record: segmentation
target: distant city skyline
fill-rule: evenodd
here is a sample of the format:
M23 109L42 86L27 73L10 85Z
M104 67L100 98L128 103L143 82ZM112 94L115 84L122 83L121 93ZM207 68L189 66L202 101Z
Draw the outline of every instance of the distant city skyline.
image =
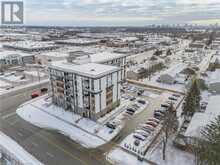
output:
M220 0L150 0L43 0L24 0L25 12L25 24L30 25L53 25L76 26L143 26L151 24L200 24L204 25L213 24L217 23L220 24Z

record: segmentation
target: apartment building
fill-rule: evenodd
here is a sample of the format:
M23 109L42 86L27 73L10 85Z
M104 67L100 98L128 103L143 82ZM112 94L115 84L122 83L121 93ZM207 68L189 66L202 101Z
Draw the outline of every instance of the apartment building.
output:
M120 68L121 68L121 76L123 81L125 80L127 75L126 74L126 59L128 55L124 54L108 52L104 52L92 54L86 52L80 51L74 51L76 52L71 52L69 56L68 61L76 64L92 62L91 63L107 64L106 65L116 66Z
M120 86L122 79L121 70L119 67L101 64L94 63L78 64L69 63L62 61L52 63L49 67L50 76L52 91L52 97L53 103L66 109L73 112L85 117L91 118L92 120L96 120L101 117L110 112L116 107L120 104Z

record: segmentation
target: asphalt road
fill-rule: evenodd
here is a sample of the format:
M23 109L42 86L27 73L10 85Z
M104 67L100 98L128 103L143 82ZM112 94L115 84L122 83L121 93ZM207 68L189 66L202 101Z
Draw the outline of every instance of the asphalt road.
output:
M13 139L34 156L39 160L46 165L106 165L108 164L106 160L104 155L97 151L93 150L89 150L82 147L79 144L75 143L66 137L53 131L45 130L38 128L30 124L22 119L15 113L16 107L8 110L0 110L0 130Z

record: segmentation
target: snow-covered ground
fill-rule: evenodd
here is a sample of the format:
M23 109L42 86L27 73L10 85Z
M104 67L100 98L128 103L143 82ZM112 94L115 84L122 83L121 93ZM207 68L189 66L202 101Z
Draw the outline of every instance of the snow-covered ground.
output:
M4 81L0 80L0 88L3 88L11 86L11 84Z
M27 79L22 79L21 80L22 76L10 75L7 76L3 75L4 76L0 76L2 78L5 80L12 82L25 82L29 80Z
M32 71L25 71L24 73L28 75L34 76L35 77L39 77L37 76L42 77L46 76L46 74L42 72Z
M30 101L24 104L17 109L17 114L25 120L33 124L42 128L57 130L59 132L69 137L73 140L76 141L86 148L95 148L106 143L116 136L123 127L124 123L122 121L118 123L118 125L114 131L104 125L104 123L95 122L91 120L86 118L82 118L82 117L76 114L66 111L61 108L51 104L51 99L44 96L40 98ZM124 106L124 104L121 105Z
M185 90L185 85L181 84L168 84L162 83L155 81L160 77L160 73L155 74L153 77L152 76L150 80L147 78L142 81L148 85L156 86L162 88L166 89L173 90L180 92L184 92Z
M165 162L162 158L162 143L159 143L152 152L148 152L146 156L146 160L147 159L154 162L159 165L195 165L195 159L194 155L191 154L187 152L180 150L173 146L171 138L168 142L168 143L166 151L166 158Z
M144 161L142 162L137 159L137 157L130 154L119 148L116 148L110 152L107 156L107 160L113 164L124 165L150 165L150 164Z
M43 165L43 164L26 151L18 144L9 137L1 132L0 133L0 151L2 148L2 150L7 152L7 154L11 154L9 156L18 161L26 165L30 164L31 165Z

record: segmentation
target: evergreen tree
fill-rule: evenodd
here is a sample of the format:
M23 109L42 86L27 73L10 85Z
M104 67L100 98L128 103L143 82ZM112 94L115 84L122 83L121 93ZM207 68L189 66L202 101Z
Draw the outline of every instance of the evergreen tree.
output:
M220 116L218 116L218 117L203 129L201 133L204 140L198 140L195 149L196 152L195 152L197 160L197 164L200 165L220 165Z
M200 94L200 89L199 84L197 79L195 78L192 83L191 89L191 93L192 91L194 98L195 96L194 101L195 99L195 104L196 108L199 108L200 107L200 103L201 97L200 96L201 92Z
M190 116L192 116L196 111L197 110L200 108L200 101L201 99L200 94L200 90L198 80L195 78L193 78L190 88L187 93L186 97L185 98L185 104L183 106L183 114L185 117Z
M188 92L185 98L185 102L183 106L183 114L185 117L192 116L195 112L195 105L196 107L195 103L195 99L191 91L188 91Z

